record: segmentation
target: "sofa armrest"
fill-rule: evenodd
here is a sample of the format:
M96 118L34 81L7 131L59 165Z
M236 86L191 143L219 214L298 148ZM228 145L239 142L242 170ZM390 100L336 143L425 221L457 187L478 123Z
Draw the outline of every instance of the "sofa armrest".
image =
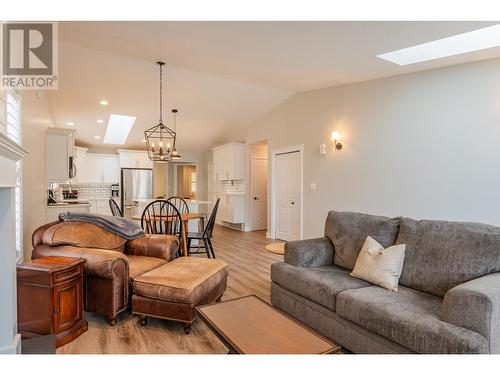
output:
M449 290L444 297L443 306L443 315L442 319L447 322L476 332L482 335L488 340L489 344L490 353L500 353L500 273L493 273L461 284Z
M85 260L84 267L85 276L90 276L107 279L123 276L126 281L128 277L128 260L125 254L116 251L90 248L83 248L65 245L57 246L39 245L33 249L32 255L32 259L51 256L56 256L76 258Z
M333 263L334 253L334 248L331 240L325 237L320 238L287 242L285 245L284 261L289 264L294 266L306 268L313 267L318 267L326 265L330 265Z
M170 261L174 259L179 247L179 241L177 237L172 235L146 234L146 235L127 242L125 246L125 253L130 255L154 257Z

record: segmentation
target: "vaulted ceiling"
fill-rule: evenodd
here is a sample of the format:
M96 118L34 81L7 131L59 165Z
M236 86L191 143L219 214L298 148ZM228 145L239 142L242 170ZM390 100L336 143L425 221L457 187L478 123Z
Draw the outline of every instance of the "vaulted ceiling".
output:
M496 57L500 57L500 47L468 54L402 67L377 58L378 54L491 25L491 22L60 22L59 27L59 89L49 93L53 115L57 126L66 127L67 122L74 122L79 143L98 149L114 149L118 146L106 146L102 144L108 118L111 113L135 116L137 121L124 147L139 149L145 147L141 141L145 129L156 124L158 117L158 73L155 61L162 60L167 63L164 82L166 118L170 119L170 109L178 107L179 152L204 152L217 143L233 140L238 131L250 125L296 92L372 79ZM100 99L106 99L110 104L104 107L99 104ZM104 124L96 123L97 119L104 119Z

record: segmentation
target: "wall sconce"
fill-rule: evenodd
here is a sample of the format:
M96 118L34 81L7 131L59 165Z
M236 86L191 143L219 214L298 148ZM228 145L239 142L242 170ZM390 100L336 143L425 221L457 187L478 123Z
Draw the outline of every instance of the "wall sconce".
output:
M341 136L340 132L336 131L332 131L331 136L331 141L334 142L335 150L339 151L341 150L343 146L341 142L340 143L341 137Z

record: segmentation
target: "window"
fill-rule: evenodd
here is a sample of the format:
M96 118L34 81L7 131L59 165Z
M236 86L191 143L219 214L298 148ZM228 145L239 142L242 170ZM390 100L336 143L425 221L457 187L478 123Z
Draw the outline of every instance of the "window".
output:
M191 191L192 193L196 193L196 183L197 185L196 176L196 172L192 172L191 175Z
M7 93L6 98L6 135L14 141L20 144L21 142L21 125L20 96L14 93ZM22 245L22 205L21 182L22 176L21 161L17 161L16 170L15 203L15 222L16 244L16 255L17 259L21 259L23 254Z

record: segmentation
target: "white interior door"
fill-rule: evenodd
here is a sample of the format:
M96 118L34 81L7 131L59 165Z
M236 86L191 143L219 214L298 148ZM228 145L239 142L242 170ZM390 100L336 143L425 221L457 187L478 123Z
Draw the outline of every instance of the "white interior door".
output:
M287 241L298 240L300 236L300 167L299 151L276 155L276 234L276 238Z
M252 230L263 230L267 228L267 159L259 158L251 158L250 173L251 171L251 220Z

